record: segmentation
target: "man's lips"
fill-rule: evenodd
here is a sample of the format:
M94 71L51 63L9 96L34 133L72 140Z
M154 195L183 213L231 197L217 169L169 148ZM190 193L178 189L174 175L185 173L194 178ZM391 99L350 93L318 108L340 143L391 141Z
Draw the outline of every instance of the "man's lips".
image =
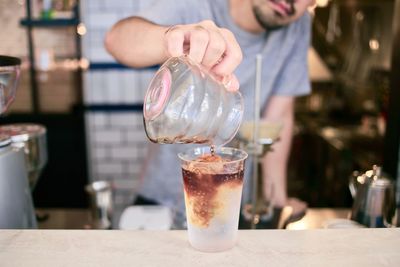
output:
M268 2L272 9L280 15L283 16L288 16L291 12L291 8L289 4L285 1L275 0L269 0Z

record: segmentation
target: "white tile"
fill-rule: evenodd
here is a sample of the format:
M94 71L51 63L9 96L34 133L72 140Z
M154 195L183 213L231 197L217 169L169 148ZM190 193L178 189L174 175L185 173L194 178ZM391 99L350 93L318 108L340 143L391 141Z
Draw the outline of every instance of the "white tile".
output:
M128 143L142 143L146 141L148 141L147 137L145 133L144 129L143 127L143 131L141 130L133 130L126 133L125 134L125 141Z
M112 157L111 153L111 149L107 147L96 147L92 149L91 150L91 155L93 159L94 162L110 159Z
M140 79L138 82L138 86L137 91L144 97L148 87L155 73L155 70L149 70L145 69L140 71Z
M116 179L112 182L117 191L118 190L124 189L125 190L135 190L138 186L139 185L137 177L128 177L120 179Z
M133 163L129 164L128 167L128 173L130 173L138 175L141 173L143 167L144 161L139 161L141 162Z
M123 164L118 162L99 162L95 163L95 169L98 174L102 175L115 174L119 174L123 172Z
M86 121L89 131L94 133L95 132L100 129L101 130L110 128L109 127L109 125L108 120L109 122L108 116L110 116L106 113L94 112L88 112L86 113L87 119Z
M122 112L120 113L114 113L110 115L110 124L112 127L127 128L133 128L135 127L137 123L137 119L135 115L135 113L129 112Z
M140 78L137 71L124 71L122 78L125 100L126 103L142 103L144 98L144 96L141 89L140 91L139 88L139 80Z
M84 56L88 58L90 62L115 62L115 59L106 51L104 47L103 42L99 43L98 42L98 47L92 46L90 48L87 55Z
M135 124L136 131L137 130L144 131L143 124L143 113L141 112L137 112L134 114L134 118L133 121Z
M121 178L121 174L119 173L107 173L109 174L105 173L106 174L101 173L97 173L95 177L96 177L96 179L100 180L104 180L108 181L112 184L115 179L119 179Z
M96 128L101 128L105 126L108 126L109 116L108 114L104 113L96 113L98 112L94 113L91 116L92 122L93 120L92 125Z
M116 160L124 160L128 162L129 161L136 158L137 156L137 149L133 146L123 146L119 147L115 146L111 148L111 157Z
M87 73L90 77L90 85L88 88L84 88L84 90L88 90L87 94L88 96L87 103L101 103L107 100L107 98L104 77L103 72L99 71L92 71Z
M110 103L121 103L123 98L121 94L120 72L116 71L106 71L104 74L105 84L107 95L107 102Z
M99 130L95 132L94 133L94 142L97 144L120 144L122 140L122 136L121 131L117 130L113 130L112 129L108 130Z
M83 92L84 102L86 103L90 103L91 101L91 97L92 97L90 88L92 88L91 78L91 74L88 72L84 72L83 75Z

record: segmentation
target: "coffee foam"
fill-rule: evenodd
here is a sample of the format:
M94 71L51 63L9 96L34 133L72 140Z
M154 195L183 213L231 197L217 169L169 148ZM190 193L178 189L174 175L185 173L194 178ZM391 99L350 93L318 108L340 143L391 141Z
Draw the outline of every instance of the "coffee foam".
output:
M230 165L229 162L232 161L228 158L224 158L218 155L205 154L200 156L194 160L182 167L187 171L194 172L204 174L226 174L233 173L238 171L237 166Z

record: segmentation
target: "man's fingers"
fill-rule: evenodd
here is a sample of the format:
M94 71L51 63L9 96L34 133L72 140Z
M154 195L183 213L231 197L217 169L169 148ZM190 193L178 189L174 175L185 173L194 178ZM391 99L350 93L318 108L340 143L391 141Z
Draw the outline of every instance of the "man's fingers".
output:
M178 57L182 55L183 55L184 51L183 52L183 47L185 36L184 31L177 27L174 27L170 29L165 33L167 52L171 57Z
M221 58L225 52L227 44L224 38L218 30L210 30L209 32L210 40L209 42L202 61L201 64L208 68L212 68Z
M228 80L225 84L225 86L228 91L232 91L234 92L239 90L239 86L240 86L239 82L237 78L233 73L232 75L228 76L229 82Z
M202 63L206 50L210 40L210 34L208 30L201 26L195 26L193 30L189 33L190 35L190 42L189 57L193 60L198 63Z
M213 67L212 71L221 76L223 76L230 75L236 68L240 63L242 60L242 53L240 47L232 33L228 30L224 29L220 29L220 31L225 40L226 46L225 52L223 57L221 61L216 65Z
M192 60L204 66L214 72L217 76L221 77L226 88L231 91L236 91L239 87L239 83L236 77L232 73L240 63L242 59L242 53L240 47L232 33L226 29L216 27L214 23L210 21L204 21L198 24L184 25L173 26L165 33L167 52L171 57L178 57L187 53Z

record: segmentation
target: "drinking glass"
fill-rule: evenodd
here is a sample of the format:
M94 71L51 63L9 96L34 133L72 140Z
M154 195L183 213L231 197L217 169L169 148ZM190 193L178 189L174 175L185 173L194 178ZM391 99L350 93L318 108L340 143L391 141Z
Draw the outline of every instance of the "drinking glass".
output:
M181 161L183 180L189 243L196 249L207 252L212 252L223 251L231 248L236 244L243 182L244 164L245 160L248 156L246 152L234 148L222 147L215 150L215 156L210 156L210 147L199 147L178 155ZM210 160L202 160L204 156ZM217 157L221 160L212 160Z

